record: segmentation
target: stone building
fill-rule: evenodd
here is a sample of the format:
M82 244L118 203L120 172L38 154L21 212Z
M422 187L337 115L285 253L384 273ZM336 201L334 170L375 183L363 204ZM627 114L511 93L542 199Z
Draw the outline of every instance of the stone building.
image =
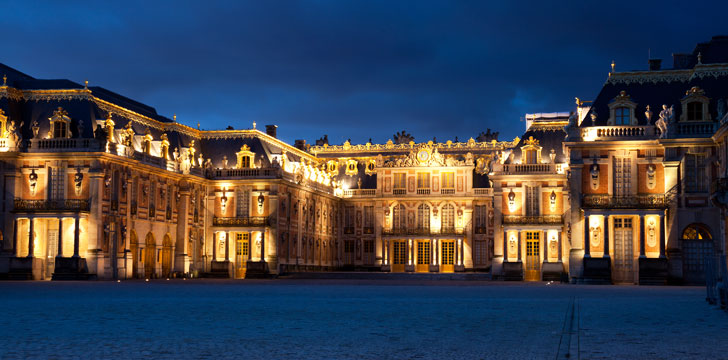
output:
M417 141L403 130L386 143L329 145L326 135L310 146L302 139L291 145L277 139L277 127L218 130L193 128L156 113L155 109L100 87L91 87L66 80L40 80L0 64L0 170L3 196L0 211L0 279L116 279L197 276L247 278L306 271L484 272L505 280L569 280L573 282L632 283L701 282L705 256L725 252L727 121L728 37L716 37L687 54L675 54L673 69L661 69L660 62L652 59L648 71L612 72L594 102L580 101L572 113L526 114L526 132L512 141L498 141L498 133L489 130L465 141Z

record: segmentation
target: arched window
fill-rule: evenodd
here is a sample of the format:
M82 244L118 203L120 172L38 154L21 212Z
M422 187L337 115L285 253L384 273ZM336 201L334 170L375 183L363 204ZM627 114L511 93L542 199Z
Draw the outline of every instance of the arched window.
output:
M406 211L404 205L400 204L394 207L393 212L393 227L396 229L405 229L406 227Z
M703 103L696 101L687 103L687 121L703 121Z
M426 204L422 204L418 206L417 227L418 230L429 230L430 226L430 207Z
M697 224L692 224L684 229L682 236L682 240L711 240L712 238L711 234L703 225Z
M627 107L619 107L615 109L615 125L630 125L630 109Z
M714 255L714 245L712 240L712 236L707 228L701 224L691 224L683 230L681 238L683 257L683 279L686 283L693 284L697 284L704 283L705 279L705 263L706 259Z
M451 204L447 204L442 208L441 215L441 227L442 231L450 230L448 231L454 230L455 224L455 213L454 208Z

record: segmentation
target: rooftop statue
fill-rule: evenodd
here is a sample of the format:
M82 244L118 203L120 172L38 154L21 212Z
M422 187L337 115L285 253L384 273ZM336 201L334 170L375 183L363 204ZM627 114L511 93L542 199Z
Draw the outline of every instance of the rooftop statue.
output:
M491 132L491 128L488 128L486 132L481 132L475 139L479 142L490 142L494 140L496 141L498 140L499 132Z
M666 138L671 123L674 121L673 106L668 107L663 104L662 106L663 110L660 112L659 117L655 124L660 131L660 138Z
M393 136L394 138L394 142L397 144L406 144L410 142L414 141L414 137L410 134L408 133L404 130L400 131L402 132L398 132Z

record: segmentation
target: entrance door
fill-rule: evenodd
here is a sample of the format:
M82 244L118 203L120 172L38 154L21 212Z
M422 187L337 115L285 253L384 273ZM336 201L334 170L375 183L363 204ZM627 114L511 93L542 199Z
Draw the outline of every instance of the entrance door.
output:
M144 257L144 274L145 278L149 279L155 277L156 264L156 242L152 233L148 233L145 240Z
M441 264L440 268L441 272L454 272L454 263L455 241L453 240L441 240Z
M540 232L534 232L530 231L526 233L526 253L525 276L525 281L538 281L541 279L540 272Z
M416 257L417 255L416 264L416 272L428 272L429 268L430 260L432 255L431 252L431 245L429 240L417 240L417 250Z
M406 240L395 240L393 243L392 255L393 253L392 262L392 272L403 272L405 267L406 253Z
M249 233L236 233L236 242L235 265L235 278L245 278L247 265L247 262L249 258L250 250Z
M621 282L634 283L634 278L633 269L634 265L633 242L633 226L631 218L614 218L614 258L613 281L616 283Z
M354 265L355 249L355 244L354 240L344 240L344 265L348 265L352 266Z
M169 235L165 235L163 240L162 257L162 277L169 278L172 270L173 250L171 239Z

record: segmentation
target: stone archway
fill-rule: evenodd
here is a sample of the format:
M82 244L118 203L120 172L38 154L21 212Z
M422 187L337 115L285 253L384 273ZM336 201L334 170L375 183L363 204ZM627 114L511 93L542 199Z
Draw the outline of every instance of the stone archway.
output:
M144 257L144 277L148 279L155 277L156 259L156 242L153 234L150 231L146 236L145 242Z

